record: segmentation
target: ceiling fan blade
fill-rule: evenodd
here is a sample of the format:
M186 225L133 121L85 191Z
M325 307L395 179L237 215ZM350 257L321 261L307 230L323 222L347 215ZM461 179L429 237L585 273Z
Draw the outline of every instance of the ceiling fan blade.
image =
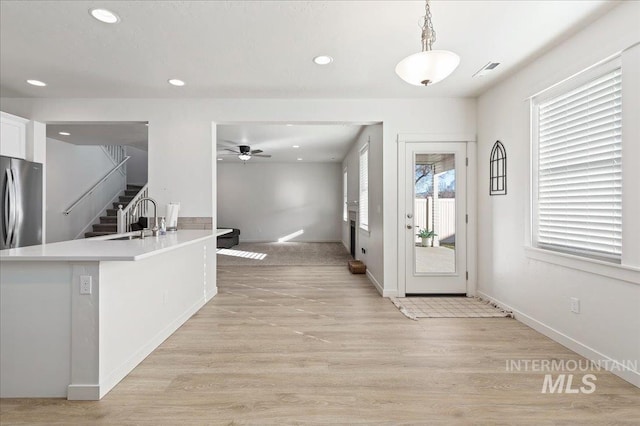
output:
M240 154L240 152L236 150L228 149L230 148L226 148L223 150L232 152L236 154Z
M252 155L256 154L260 154L263 153L263 150L259 149L255 149L257 150L252 150L251 153Z
M264 158L269 158L273 157L271 155L259 154L254 154L256 155L252 155L252 156Z

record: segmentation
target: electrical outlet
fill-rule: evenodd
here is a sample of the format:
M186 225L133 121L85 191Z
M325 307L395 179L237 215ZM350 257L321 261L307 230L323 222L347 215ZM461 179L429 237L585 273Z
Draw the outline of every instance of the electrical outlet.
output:
M92 291L92 277L89 275L81 275L80 278L80 294L83 295L91 295Z
M571 312L579 314L580 312L580 301L578 298L572 297L570 299L570 308Z
M366 254L366 249L365 248L361 248L361 252L364 254Z

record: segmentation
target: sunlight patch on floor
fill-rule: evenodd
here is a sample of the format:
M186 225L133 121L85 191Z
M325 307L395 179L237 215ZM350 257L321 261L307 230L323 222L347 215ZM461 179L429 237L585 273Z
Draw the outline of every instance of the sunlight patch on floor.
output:
M227 249L218 249L217 254L229 256L245 258L259 260L263 260L268 254L262 253L252 252L246 251Z

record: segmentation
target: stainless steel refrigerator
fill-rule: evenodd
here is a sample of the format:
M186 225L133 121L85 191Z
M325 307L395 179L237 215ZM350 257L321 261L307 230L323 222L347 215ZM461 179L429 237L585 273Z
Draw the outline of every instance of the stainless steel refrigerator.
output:
M43 205L42 184L42 164L27 161L8 157L0 156L0 216L0 249L5 249L42 244L42 215Z

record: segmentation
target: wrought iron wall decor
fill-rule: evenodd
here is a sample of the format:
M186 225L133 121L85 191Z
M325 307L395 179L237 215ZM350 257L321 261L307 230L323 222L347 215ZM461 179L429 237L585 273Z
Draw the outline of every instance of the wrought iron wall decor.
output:
M507 160L506 151L502 143L498 139L492 148L490 158L490 195L507 195Z

